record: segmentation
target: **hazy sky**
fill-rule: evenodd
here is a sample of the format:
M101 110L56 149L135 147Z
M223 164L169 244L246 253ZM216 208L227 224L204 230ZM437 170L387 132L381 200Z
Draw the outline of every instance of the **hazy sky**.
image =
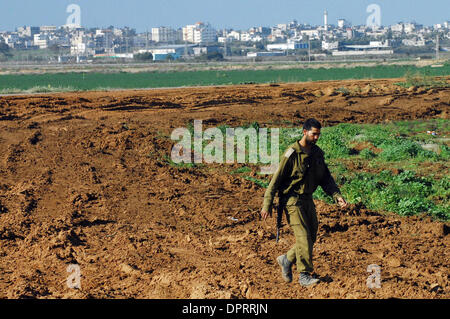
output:
M416 21L425 25L431 25L450 20L450 0L290 0L108 0L0 0L0 30L14 31L19 26L30 25L34 26L47 25L54 25L59 26L65 24L69 15L66 11L69 4L78 4L81 9L81 24L86 27L107 27L111 25L118 27L128 26L134 28L139 32L144 32L152 27L165 26L179 27L201 21L211 23L216 29L223 28L246 29L253 26L273 26L279 23L286 23L295 19L300 23L309 23L315 25L323 24L323 10L328 9L329 24L337 24L337 18L344 18L350 21L355 25L364 24L370 13L365 12L369 4L378 4L381 8L381 25L390 25L401 21L406 22Z

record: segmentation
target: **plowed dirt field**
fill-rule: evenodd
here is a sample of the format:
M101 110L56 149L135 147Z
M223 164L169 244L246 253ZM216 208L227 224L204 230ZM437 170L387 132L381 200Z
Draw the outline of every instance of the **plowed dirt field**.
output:
M320 225L314 252L315 271L323 282L311 288L302 288L296 283L284 284L275 259L293 244L293 235L288 227L284 227L280 243L275 242L275 219L263 223L259 218L264 189L251 182L228 172L241 166L232 164L178 167L166 161L174 144L169 137L174 128L187 126L194 119L202 120L205 127L225 124L236 127L257 121L261 126L278 127L288 123L301 125L307 117L316 117L325 125L344 123L378 123L397 120L449 118L450 89L403 88L395 85L396 80L320 82L292 84L275 84L127 91L0 96L0 298L392 298L449 298L449 225L423 217L403 217L371 211L354 205L345 210L316 201ZM366 268L372 264L379 265L381 270L381 288L368 288L366 282L369 275ZM67 284L69 264L80 265L81 289L70 289Z

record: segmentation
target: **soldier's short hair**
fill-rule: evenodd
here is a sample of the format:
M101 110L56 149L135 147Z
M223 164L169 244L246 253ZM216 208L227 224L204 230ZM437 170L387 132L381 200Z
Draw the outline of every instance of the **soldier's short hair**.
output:
M309 118L311 119L308 119L304 122L303 129L308 131L311 130L312 127L319 129L321 129L321 125L319 121L313 118Z

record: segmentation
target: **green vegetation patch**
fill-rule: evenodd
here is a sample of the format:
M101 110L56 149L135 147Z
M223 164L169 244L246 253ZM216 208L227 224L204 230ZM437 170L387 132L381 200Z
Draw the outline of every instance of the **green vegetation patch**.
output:
M441 68L390 65L370 66L366 67L301 69L297 68L290 69L242 70L219 71L215 70L199 71L151 72L131 73L122 72L112 73L99 73L91 72L43 74L13 74L0 76L0 92L19 93L38 88L47 88L79 91L92 90L97 90L105 88L114 89L127 89L194 86L225 85L248 83L300 82L330 80L392 78L403 77L407 74L415 74L419 72L430 77L450 75L450 65L446 64Z
M422 71L418 71L414 73L410 71L408 71L405 76L405 81L403 82L395 83L398 85L407 88L413 87L432 88L439 88L450 87L450 84L446 80L442 79L437 79L433 77L433 76Z
M341 124L331 127L324 127L318 145L324 150L329 167L345 198L351 203L361 203L369 209L387 212L394 212L403 216L408 216L425 213L436 219L448 221L450 217L450 178L448 174L448 166L450 149L448 145L449 141L447 137L450 130L449 121L444 119L436 119L424 121L407 121L384 124ZM280 133L280 156L290 144L301 138L302 134L301 128L281 128ZM319 187L313 196L317 199L332 203L332 199ZM265 181L248 176L243 177L263 187L267 187L271 176L266 176ZM426 163L430 168L431 172L425 174L421 173ZM425 145L434 145L433 150L426 149ZM429 132L436 132L435 136ZM433 167L439 167L433 171Z

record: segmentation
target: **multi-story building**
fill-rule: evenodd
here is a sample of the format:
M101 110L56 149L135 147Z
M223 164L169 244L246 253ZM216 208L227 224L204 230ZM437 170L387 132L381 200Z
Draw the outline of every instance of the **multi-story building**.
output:
M353 30L352 28L347 28L346 31L346 38L350 40L351 39L352 39L354 35Z
M11 33L3 35L4 42L10 47L13 48L15 48L20 41L19 35L16 33Z
M399 23L391 26L391 31L393 32L402 33L403 31L403 23Z
M212 28L211 24L206 24L200 23L194 33L194 43L209 43L216 42L217 40L217 34L216 30Z
M150 43L151 40L152 42L152 35L150 32L146 32L146 33L139 34L133 37L134 47L137 48L145 48L149 47Z
M327 51L337 50L339 47L339 42L337 41L330 42L324 41L322 41L322 50Z
M49 46L52 45L56 45L62 47L70 47L70 40L68 35L59 36L55 35L50 35L49 38Z
M196 29L196 25L188 25L182 28L183 36L183 41L187 42L194 43L194 30Z
M345 19L338 19L338 28L340 29L344 29L350 26L350 23Z
M273 27L271 33L271 34L273 38L285 39L286 37L286 29L281 28L277 27Z
M211 43L217 41L217 31L212 28L210 24L206 24L199 22L194 25L188 25L182 28L183 37L183 41L194 43Z
M241 34L241 41L245 42L253 40L252 39L252 37L250 33L244 32L242 33Z
M288 25L286 24L278 24L276 27L276 29L278 29L285 32L288 30Z
M415 24L411 23L405 23L403 26L403 31L406 33L412 33L415 29Z
M34 35L34 39L33 41L34 45L39 47L40 49L44 49L48 48L49 44L49 38L47 34L40 33Z
M315 29L311 29L313 30L302 30L300 31L302 35L302 36L306 36L309 37L310 40L318 40L320 38L319 35L319 30Z
M113 52L113 31L108 29L102 30L104 29L97 29L96 32L94 39L96 49L105 49L105 52L109 53Z
M250 34L258 34L263 36L267 36L267 35L271 34L271 29L267 27L253 27L248 30Z
M73 35L70 42L71 46L71 55L82 55L86 54L88 47L88 38L85 34L85 33L81 31L82 32L78 32Z
M55 26L40 26L39 29L41 33L48 33L55 32L57 31L57 27Z
M426 45L426 43L424 39L422 38L415 38L413 39L404 39L402 40L402 44L406 46L412 46L421 47Z
M270 51L282 51L300 49L306 49L308 48L308 44L307 43L303 43L296 41L289 41L289 39L286 43L270 44L267 45L267 50Z
M152 35L152 40L156 42L165 42L163 43L174 42L180 40L181 40L181 35L179 31L169 27L160 26L162 27L153 28L151 33Z
M19 35L19 36L33 38L35 34L39 34L40 33L40 29L39 27L26 26L17 28Z
M227 34L228 39L229 38L232 38L237 41L241 41L241 32L232 30L232 31Z

